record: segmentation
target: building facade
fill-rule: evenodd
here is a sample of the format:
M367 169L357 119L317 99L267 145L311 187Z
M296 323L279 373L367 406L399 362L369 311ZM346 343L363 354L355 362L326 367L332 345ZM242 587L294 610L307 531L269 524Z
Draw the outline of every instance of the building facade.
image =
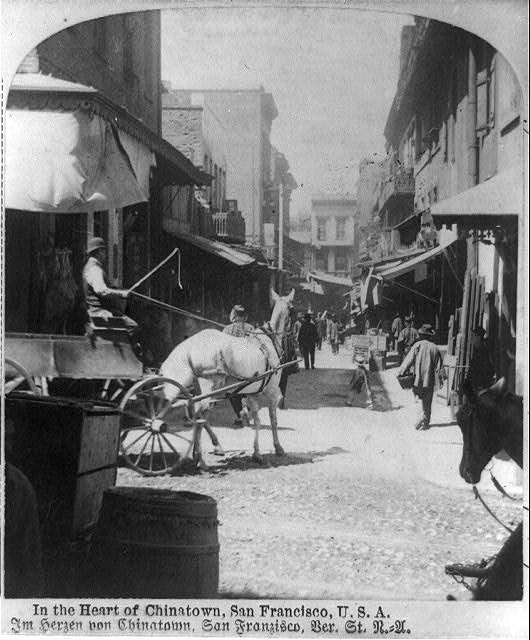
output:
M340 277L349 277L355 264L354 250L357 210L357 200L339 195L323 194L313 196L311 204L311 244L312 248L311 265L312 270Z
M263 222L265 203L265 191L271 180L271 168L272 150L270 140L271 125L278 113L273 97L261 87L255 90L172 90L173 100L184 106L199 106L211 113L223 127L227 143L225 151L228 170L226 177L226 199L237 200L238 206L245 220L246 240L251 243L263 244Z
M394 176L414 175L413 206L408 184L400 198L407 204L396 211L398 231L415 224L411 236L425 218L433 222L438 236L451 229L459 239L450 246L448 265L455 271L461 298L453 301L455 307L464 306L460 323L461 340L467 342L469 329L478 322L484 326L496 365L498 377L505 376L511 389L522 389L522 345L515 326L522 318L520 272L521 241L518 230L523 208L523 110L521 89L513 71L501 54L488 43L469 33L447 24L417 17L414 25L402 38L401 71L397 89L384 131L390 154L394 161ZM482 299L475 304L466 300L465 278L482 291ZM380 212L390 212L389 197L380 199ZM388 194L395 199L399 195L395 186Z

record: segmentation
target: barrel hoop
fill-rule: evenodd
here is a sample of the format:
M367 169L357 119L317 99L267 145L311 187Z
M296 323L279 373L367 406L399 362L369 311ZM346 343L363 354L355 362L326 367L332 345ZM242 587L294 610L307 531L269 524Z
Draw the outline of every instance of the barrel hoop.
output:
M157 550L161 552L165 551L169 552L182 551L189 551L195 554L199 553L202 555L217 553L220 548L220 544L204 545L164 545L149 543L142 543L121 539L97 537L93 539L92 544L103 544L108 547L109 545L116 546L121 546L142 549L148 549Z
M220 524L218 520L210 518L199 519L183 518L176 516L169 516L166 521L176 527L189 525L200 528L209 528L214 529ZM136 512L133 519L135 523L139 522L138 518L141 518L141 522L152 522L160 525L160 515L169 515L163 513L159 514ZM131 511L127 511L120 514L117 512L112 512L112 519L119 515L123 518L131 519ZM100 515L100 522L104 520Z

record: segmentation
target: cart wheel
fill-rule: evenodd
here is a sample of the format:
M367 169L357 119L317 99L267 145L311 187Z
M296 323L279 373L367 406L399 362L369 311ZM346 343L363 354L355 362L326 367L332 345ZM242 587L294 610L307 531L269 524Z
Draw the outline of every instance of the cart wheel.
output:
M176 470L188 460L194 444L197 432L197 426L193 420L185 422L188 400L192 398L187 389L170 378L154 377L139 381L128 390L120 404L123 417L120 439L120 450L127 464L140 473L147 476L162 475ZM164 387L170 395L178 395L178 400L168 400L164 393Z
M27 387L29 388L29 392L33 395L41 395L41 392L35 384L33 379L25 368L15 361L9 358L5 358L4 361L6 370L8 368L14 369L17 375L5 381L4 389L6 395L17 389L21 391L28 391Z

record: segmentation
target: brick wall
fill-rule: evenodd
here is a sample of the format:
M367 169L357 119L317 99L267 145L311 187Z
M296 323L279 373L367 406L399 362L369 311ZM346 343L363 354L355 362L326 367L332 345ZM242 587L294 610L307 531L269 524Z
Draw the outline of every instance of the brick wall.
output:
M203 112L202 108L165 108L165 94L163 94L162 129L163 137L180 151L196 166L202 166L203 162L202 122Z

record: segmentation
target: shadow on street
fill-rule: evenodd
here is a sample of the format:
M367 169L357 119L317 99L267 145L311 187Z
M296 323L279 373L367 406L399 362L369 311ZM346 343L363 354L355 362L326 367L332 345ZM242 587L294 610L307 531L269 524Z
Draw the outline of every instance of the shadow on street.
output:
M286 452L284 456L279 456L273 453L262 454L263 462L261 463L253 459L252 454L242 451L227 452L223 455L217 456L207 455L207 468L201 470L196 468L184 466L172 474L174 476L181 476L200 473L198 474L224 475L230 471L245 471L255 469L262 469L283 467L306 464L311 464L317 459L346 452L347 451L339 447L332 447L324 451L312 451L304 453L294 453Z

